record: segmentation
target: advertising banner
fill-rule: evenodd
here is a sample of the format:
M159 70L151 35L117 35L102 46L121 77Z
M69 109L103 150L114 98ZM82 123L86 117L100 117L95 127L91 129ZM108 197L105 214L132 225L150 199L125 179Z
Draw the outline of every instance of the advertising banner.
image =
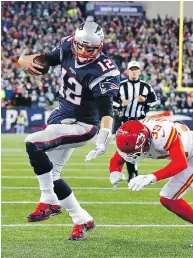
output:
M172 111L163 111L165 110L159 111L151 111L147 113L147 117L165 117L171 121L176 122L180 122L178 123L186 124L192 131L193 129L193 110L189 109L191 110L185 109L181 109L183 110L179 110L175 111L175 113Z
M16 123L17 117L19 113L20 112L21 112L25 119L25 133L29 133L37 131L43 129L41 128L45 125L49 115L50 115L51 111L47 111L46 112L44 108L33 109L35 108L13 108L9 109L3 108L1 110L1 132L4 133L15 133Z
M15 129L17 117L20 110L25 118L25 133L30 133L41 130L46 124L49 116L51 112L51 110L46 110L43 108L36 108L38 109L30 108L15 108L10 109L2 108L1 111L1 132L4 133L15 133L16 129ZM175 114L171 111L167 111L161 110L163 111L151 111L147 113L147 117L166 117L170 120L176 122L182 123L187 125L192 131L193 129L193 110L179 110L175 112ZM118 124L116 128L120 126L120 122L118 121L117 120ZM113 122L116 124L116 121ZM116 120L117 118L113 119ZM113 131L115 131L115 128L114 129Z
M178 122L187 125L193 132L193 110L189 110L185 109L183 110L179 110L175 112L175 114L171 111L162 110L158 111L152 111L148 112L146 117L153 117L151 118L160 117L165 117L169 120L174 122ZM121 125L122 121L118 114L115 113L114 121L113 126L113 134L115 134L117 130Z
M144 8L142 4L138 3L120 2L96 2L95 5L95 15L112 15L131 16L139 16L143 14L144 12Z

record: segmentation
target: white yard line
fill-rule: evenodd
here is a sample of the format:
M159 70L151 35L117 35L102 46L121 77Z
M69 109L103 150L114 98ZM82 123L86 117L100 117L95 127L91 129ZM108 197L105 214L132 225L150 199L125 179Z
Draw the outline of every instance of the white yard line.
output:
M77 172L82 173L86 172L90 174L90 173L95 172L103 172L107 174L109 173L108 170L108 168L97 168L99 169L95 168L64 168L62 172L63 173L69 173L67 172L73 173ZM10 174L8 173L13 171L15 172L14 174L18 173L19 172L23 173L24 171L25 173L23 174L27 174L26 172L31 172L31 174L35 174L34 173L32 168L13 168L9 169L5 168L6 169L2 168L1 169L1 173L3 173ZM148 171L154 171L151 169L144 169L146 170L142 169L144 170L140 170L140 174L145 173ZM126 171L122 171L125 172L126 174ZM87 170L89 171L86 171Z
M94 179L98 180L109 179L109 177L103 177L89 176L91 177L87 176L65 176L61 178L70 179ZM5 179L36 179L37 181L37 177L35 176L3 176L0 178Z
M85 173L89 176L89 175L93 175L93 173L99 175L109 175L109 170L107 166L106 168L86 167L72 168L64 167L61 173L62 173L63 176L68 175L72 175L72 177L74 173L77 173L77 175L81 175L86 176ZM33 174L35 175L33 168L20 168L16 167L18 168L9 168L11 169L5 168L1 168L1 176L7 176L13 174L13 176L33 175ZM139 169L140 174L149 174L153 172L159 168L141 168L143 169ZM127 172L125 167L122 172L126 175L127 175Z
M103 166L107 166L107 168L109 164L108 163L108 162L93 163L79 162L75 162L77 163L69 164L69 162L67 166L84 166L86 167L95 166L99 167L98 166L100 167ZM28 166L26 165L30 166L29 162L2 162L1 165L24 165ZM145 164L139 164L139 168L141 166L154 166L152 167L163 165L163 163L153 164L143 163Z
M97 224L97 227L100 227L105 228L103 227L110 228L168 228L175 227L173 228L184 227L192 227L192 225L186 224L149 224L138 224L134 225L134 224L129 225L125 224ZM74 225L70 224L2 224L1 227L71 227Z
M21 148L3 148L2 147L1 152L9 152L7 153L14 152L22 152L26 153L26 150Z
M80 201L78 202L82 204L86 204L95 205L93 204L106 205L108 204L113 205L161 205L160 202L145 202L141 201L135 202L136 201L130 202L117 202L119 201L115 202L92 202L84 201ZM37 202L31 201L2 201L1 204L37 204ZM189 204L193 204L193 202L189 202Z
M27 187L14 186L16 187L10 186L2 186L1 189L12 190L29 190L27 189L31 190L31 189L35 190L39 190L39 187L31 187L25 186ZM111 190L114 188L110 187L70 187L74 190ZM151 187L142 189L143 190L161 190L161 188L149 188ZM115 190L128 190L125 186L125 188L123 187L119 187Z
M85 168L64 168L63 170L65 174L65 170L67 172L81 172L86 170L84 169L86 169L90 170L86 172L101 172L101 171L109 173L108 172L108 167L106 168L97 168L99 169L95 168L96 169L91 168L87 168L83 167ZM3 172L7 172L7 173L11 171L15 171L16 173L20 171L20 172L23 171L21 172L26 171L30 171L34 173L33 170L33 168L10 168L12 169L4 168L6 169L2 168L1 171Z

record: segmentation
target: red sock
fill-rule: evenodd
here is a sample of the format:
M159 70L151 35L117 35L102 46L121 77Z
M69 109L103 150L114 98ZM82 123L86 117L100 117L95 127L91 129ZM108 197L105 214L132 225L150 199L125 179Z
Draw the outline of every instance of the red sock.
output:
M161 196L160 199L161 204L169 210L174 213L181 218L193 224L193 208L184 200L183 199L171 200Z

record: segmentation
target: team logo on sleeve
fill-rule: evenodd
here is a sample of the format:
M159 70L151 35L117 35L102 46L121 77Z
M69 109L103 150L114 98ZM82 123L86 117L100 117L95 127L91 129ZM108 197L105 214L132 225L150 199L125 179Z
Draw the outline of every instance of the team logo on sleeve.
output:
M100 84L99 82L100 89L102 94L104 94L109 91L114 90L118 90L119 88L119 86L111 82L101 82Z

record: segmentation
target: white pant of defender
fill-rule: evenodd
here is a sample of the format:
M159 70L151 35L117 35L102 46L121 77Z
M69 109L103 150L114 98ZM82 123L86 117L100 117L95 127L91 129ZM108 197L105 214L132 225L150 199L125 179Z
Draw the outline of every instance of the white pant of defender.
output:
M179 199L183 197L183 195L187 193L188 191L193 190L193 157L189 159L188 160L188 168L184 170L175 176L170 179L163 187L159 195L169 199Z

